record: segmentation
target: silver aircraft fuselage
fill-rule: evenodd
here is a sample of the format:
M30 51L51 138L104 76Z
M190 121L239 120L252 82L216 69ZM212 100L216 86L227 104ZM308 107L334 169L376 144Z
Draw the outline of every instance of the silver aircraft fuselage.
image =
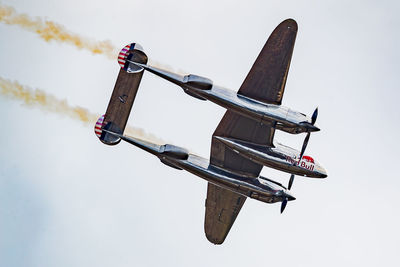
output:
M327 178L327 173L323 167L312 157L304 155L300 161L300 151L294 149L276 142L273 147L257 145L225 137L215 136L213 137L215 138L223 143L236 153L242 156L260 164L269 167L292 174L314 178Z
M210 79L191 74L184 76L164 70L148 65L133 62L129 61L132 66L139 66L156 75L180 86L188 94L196 98L203 100L208 100L217 104L227 109L243 115L262 123L269 123L272 121L276 122L275 128L289 133L296 134L304 132L310 132L319 131L319 128L315 126L311 123L311 118L304 114L293 110L284 106L264 103L248 97L241 95L234 91L213 84Z
M257 177L251 177L241 174L233 173L213 165L206 159L193 154L188 153L186 149L171 145L157 145L146 141L131 137L125 136L105 130L108 133L117 136L123 140L140 148L158 157L164 164L177 169L182 169L196 175L213 184L244 196L249 197L267 203L283 202L285 198L290 201L296 198L280 184L267 178L261 176Z

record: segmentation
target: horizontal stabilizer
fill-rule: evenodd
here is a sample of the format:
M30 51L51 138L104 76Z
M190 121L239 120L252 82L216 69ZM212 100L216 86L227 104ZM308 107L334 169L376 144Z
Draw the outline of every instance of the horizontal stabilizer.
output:
M132 44L125 46L118 55L118 63L121 68L104 117L100 124L102 128L119 134L123 134L131 111L132 106L136 96L143 73L143 68L135 67L127 61L133 59L146 65L147 61L147 57L142 48L139 44L132 43ZM119 143L121 139L104 131L100 133L98 128L96 134L103 143L110 145L114 145ZM100 118L99 120L97 124L99 124Z

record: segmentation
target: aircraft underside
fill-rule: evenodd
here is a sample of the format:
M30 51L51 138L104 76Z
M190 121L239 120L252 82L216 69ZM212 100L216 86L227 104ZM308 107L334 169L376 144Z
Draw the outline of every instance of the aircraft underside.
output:
M95 124L95 133L104 144L115 145L123 140L159 158L161 162L173 168L190 172L208 182L204 228L207 239L214 244L223 243L242 207L248 197L267 203L281 202L281 212L283 212L288 202L296 199L290 191L296 175L317 178L327 178L326 170L312 157L304 154L311 134L320 130L315 124L318 114L318 108L310 117L281 105L297 32L297 23L291 19L287 19L278 25L269 37L241 86L237 92L214 85L211 79L192 74L182 75L147 65L148 58L141 46L134 43L125 46L118 55L118 63L121 68L105 114ZM145 71L150 72L181 87L188 95L203 100L208 100L227 109L211 138L211 151L209 160L190 153L184 148L168 144L162 145L124 135L125 127L143 75ZM307 133L300 151L285 146L273 141L276 129L292 134ZM260 176L260 172L264 166L286 172L291 174L287 188L281 184L271 179Z

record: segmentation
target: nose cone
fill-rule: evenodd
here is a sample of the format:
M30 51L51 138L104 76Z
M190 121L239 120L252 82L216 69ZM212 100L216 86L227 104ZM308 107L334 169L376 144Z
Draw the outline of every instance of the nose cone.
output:
M304 121L304 122L299 123L303 126L301 127L304 127L306 130L306 132L316 132L321 130L319 128L308 121Z
M328 176L326 171L322 166L318 165L317 166L316 170L318 173L318 178L326 178Z
M296 200L296 199L292 194L287 191L285 192L284 193L285 197L289 200L288 201Z
M321 130L316 126L310 123L307 123L306 126L307 131L310 132L316 132Z
M320 131L320 128L316 127L318 126L312 125L313 126L309 128L312 129L309 131L315 132Z

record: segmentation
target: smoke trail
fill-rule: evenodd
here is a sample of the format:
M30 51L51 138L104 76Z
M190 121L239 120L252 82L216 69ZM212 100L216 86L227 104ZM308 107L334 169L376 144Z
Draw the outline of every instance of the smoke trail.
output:
M26 86L24 86L15 81L11 81L0 77L0 93L2 96L21 101L29 107L38 107L44 111L60 114L82 122L88 126L94 127L95 123L100 116L101 115L93 113L82 107L69 105L66 100L61 100L52 95L48 94L38 89L32 89ZM145 132L143 129L127 126L124 132L136 137L160 144L166 143L164 141L151 134Z
M119 51L110 41L94 41L74 33L68 31L63 26L51 21L45 21L41 18L38 17L32 18L25 14L18 14L14 8L0 4L0 22L10 25L17 25L27 30L38 34L40 38L48 42L54 40L63 43L68 43L80 49L88 50L95 54L102 54L113 60L117 60L117 55ZM172 67L168 65L159 63L150 59L148 64L170 71L174 71ZM180 74L185 74L185 72L181 70L175 71Z
M65 42L73 45L80 49L85 49L90 51L94 54L103 54L112 59L116 59L117 51L110 41L95 41L82 37L77 34L67 31L63 26L51 21L45 21L39 17L33 18L30 17L26 14L18 14L13 7L0 5L0 21L6 24L13 25L17 25L29 31L37 33L42 39L48 42L52 40L60 42Z
M48 42L54 40L58 42L71 44L80 49L85 49L90 51L94 54L101 54L106 56L110 59L116 60L119 51L114 47L110 41L94 41L74 33L68 31L60 24L37 17L33 18L25 14L20 14L16 12L14 8L0 4L0 22L10 25L18 25L24 29L38 34L40 38ZM90 112L86 109L78 106L73 107L68 104L66 100L61 100L38 89L34 90L28 87L21 85L17 81L12 82L0 77L0 81L1 95L11 98L23 101L28 106L40 107L43 110L61 114L80 121L91 126L101 116ZM124 131L128 134L160 144L165 142L161 139L151 134L145 132L143 129L132 127L128 125ZM175 71L170 66L151 61L152 65L171 71ZM182 70L177 72L183 74Z

